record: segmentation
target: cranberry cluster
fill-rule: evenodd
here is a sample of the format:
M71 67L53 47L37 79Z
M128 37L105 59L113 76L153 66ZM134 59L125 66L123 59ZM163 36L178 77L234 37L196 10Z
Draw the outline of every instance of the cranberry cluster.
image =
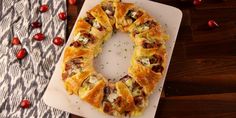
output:
M24 58L27 54L27 50L24 48L22 48L17 52L16 57L16 58L20 60ZM56 36L53 40L52 42L56 45L58 46L62 46L64 44L64 40L60 37ZM38 33L36 34L32 37L35 41L42 41L47 37L42 33ZM29 108L31 104L29 100L25 99L23 99L20 104L20 107L23 108ZM44 13L49 11L49 6L45 4L43 5L41 5L38 9L40 13ZM38 21L35 21L30 24L30 25L32 28L33 29L40 28L42 27L42 23ZM58 13L58 18L63 21L65 21L67 18L67 16L65 12L62 12ZM18 37L14 37L11 42L12 45L21 45L21 43ZM69 1L73 2L73 0L71 0ZM75 1L77 0L74 0Z
M27 50L24 48L23 48L19 50L16 55L17 59L21 60L22 59L27 55ZM37 41L41 41L45 39L47 37L42 33L38 33L34 35L33 38L33 39ZM64 44L64 40L61 38L57 36L57 38L56 36L53 40L53 43L58 46L62 46ZM45 4L43 5L41 5L38 10L39 10L40 13L44 13L48 11L49 11L49 6ZM41 22L37 21L33 22L29 25L34 29L39 28L41 28L42 24ZM63 21L67 19L67 16L65 12L62 12L58 13L58 18L62 20ZM18 37L14 37L12 40L12 45L20 45L21 43Z

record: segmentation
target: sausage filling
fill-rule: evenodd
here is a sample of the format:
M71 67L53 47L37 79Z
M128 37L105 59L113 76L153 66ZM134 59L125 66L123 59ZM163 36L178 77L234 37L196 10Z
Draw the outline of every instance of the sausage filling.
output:
M144 40L142 43L142 47L146 49L154 48L158 48L162 46L162 43L158 41L154 41Z
M102 4L102 8L108 16L110 18L114 17L115 9L112 5L112 2L106 2L108 3L104 3Z
M135 20L136 22L136 18L137 19L143 15L143 12L139 10L135 9L130 9L132 10L129 10L125 18L126 18L126 19L129 25L130 24L132 24Z
M71 43L70 46L71 47L79 48L82 44L80 42L76 41L75 41Z
M158 24L154 21L148 21L136 27L133 32L133 36L135 37L136 35L148 30L156 26Z
M89 13L87 11L87 17L84 18L86 22L87 22L92 26L96 28L100 31L103 31L105 29L96 19L96 18Z
M129 88L132 93L133 98L134 96L134 101L136 106L141 108L145 107L145 102L146 96L144 92L142 87L134 80L128 75L124 76L122 79L121 77L121 81L125 83L128 88Z
M82 71L83 61L82 63L83 58L82 57L78 57L76 58L75 58L69 61L65 64L65 73L62 74L63 80L66 80L67 77L71 77L77 73L78 71Z
M95 75L92 75L90 76L83 82L81 86L80 93L81 94L85 93L85 92L90 90L94 87L97 82L101 80L101 78L99 78Z
M94 43L95 39L96 39L92 34L88 33L78 33L74 38L75 41L70 44L71 47L73 47L77 48L83 46L85 46L90 43Z
M154 48L161 47L162 44L161 43L157 41L153 42L145 40L142 42L142 47L146 49Z
M157 55L154 55L150 57L142 57L137 61L144 66L151 67L153 72L158 73L162 73L164 69L162 65L163 61L162 57Z
M115 87L107 86L106 86L104 90L104 94L103 105L104 106L103 109L104 112L110 114L110 115L114 115L118 106L119 108L121 105L122 98L117 93L117 91Z

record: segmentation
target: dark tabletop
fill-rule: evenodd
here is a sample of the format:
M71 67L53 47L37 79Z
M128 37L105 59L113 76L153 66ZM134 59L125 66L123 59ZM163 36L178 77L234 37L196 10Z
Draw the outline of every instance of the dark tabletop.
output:
M156 117L161 118L194 118L236 118L236 0L201 0L203 1L202 5L196 7L192 4L192 0L154 0L162 3L174 6L182 10L183 14L183 18L178 36L173 55L166 79L162 96L156 113ZM67 35L69 35L79 12L83 4L83 0L78 0L77 5L68 5L68 29ZM216 20L221 27L213 29L208 28L207 23L211 19ZM80 118L76 116L71 115L72 118Z

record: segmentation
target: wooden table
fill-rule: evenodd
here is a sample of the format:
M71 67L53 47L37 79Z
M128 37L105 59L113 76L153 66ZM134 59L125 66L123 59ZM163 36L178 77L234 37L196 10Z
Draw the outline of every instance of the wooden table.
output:
M154 0L162 3L174 6L181 9L183 13L183 19L179 33L171 62L166 80L162 97L156 113L156 117L161 118L193 118L207 118L211 117L216 118L236 118L236 0L203 0L203 5L196 7L192 5L192 0ZM83 4L84 0L78 0L77 5L74 6L68 5L68 31L67 35L69 35L79 12ZM210 19L214 19L219 23L220 27L215 29L209 29L206 22ZM71 115L71 118L78 118L77 116Z

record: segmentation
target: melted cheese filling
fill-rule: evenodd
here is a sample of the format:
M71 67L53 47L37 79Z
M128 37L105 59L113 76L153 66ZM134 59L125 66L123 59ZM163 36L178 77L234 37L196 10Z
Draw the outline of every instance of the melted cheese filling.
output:
M85 37L81 36L81 33L78 33L74 38L75 40L80 42L84 44L87 44L89 41L89 39Z
M68 71L69 75L72 76L76 74L76 73L81 71L82 69L83 68L79 68L75 65L72 65L71 69Z
M145 24L138 26L137 29L138 32L142 32L150 29L150 27L146 24Z
M107 9L106 11L105 9L106 14L111 15L113 14L112 11L111 11Z
M151 64L149 58L145 57L143 58L141 58L140 61L142 64L146 66Z
M93 27L97 28L97 29L101 28L101 26L98 21L94 20L93 23Z
M132 95L134 96L138 96L142 94L142 90L137 87L133 89L135 90L132 91Z
M95 84L97 81L98 83L98 81L97 77L93 76L90 76L89 79L89 83Z
M116 98L117 100L118 96L116 93L113 93L109 94L109 96L107 98L109 102L113 103L115 100Z
M96 76L92 75L88 77L83 83L79 91L79 93L82 97L83 96L90 90L94 87L94 86L99 80Z
M127 79L129 80L125 81L125 84L129 87L127 88L131 89L133 88L133 84L132 79Z
M135 19L137 19L136 15L137 17L137 13L138 12L134 11L130 13L130 16Z

